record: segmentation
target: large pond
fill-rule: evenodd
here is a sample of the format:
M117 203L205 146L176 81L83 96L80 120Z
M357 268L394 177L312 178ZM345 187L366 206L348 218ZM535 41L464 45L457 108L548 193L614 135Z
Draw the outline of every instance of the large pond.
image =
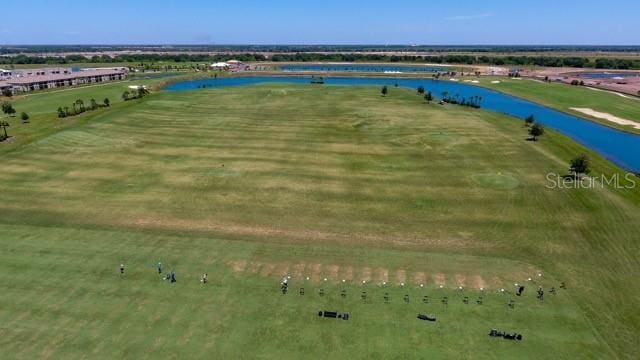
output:
M426 73L445 72L449 70L445 67L429 66L388 65L366 64L294 64L292 65L283 65L277 66L283 71L321 71L344 72L369 72L392 73Z
M634 77L640 77L640 72L610 72L604 71L602 72L585 72L576 74L577 76L592 79L620 79Z
M431 91L435 97L440 97L446 92L451 96L458 96L462 98L469 98L473 96L480 96L483 109L504 113L522 119L533 114L539 122L564 134L607 158L621 167L634 172L640 172L640 136L611 128L582 118L563 113L529 101L480 87L449 81L439 81L430 79L342 77L324 77L325 84L334 85L400 86L414 89L423 85L427 91ZM302 77L230 77L223 78L187 81L174 83L164 88L168 90L177 91L247 85L263 83L290 83L309 84L311 79Z

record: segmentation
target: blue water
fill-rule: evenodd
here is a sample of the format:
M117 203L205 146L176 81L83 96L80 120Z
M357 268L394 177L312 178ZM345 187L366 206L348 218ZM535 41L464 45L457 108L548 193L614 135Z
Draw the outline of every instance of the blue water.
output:
M301 64L299 65L280 65L279 68L284 71L342 71L375 72L403 72L422 73L427 72L429 73L442 71L445 72L449 70L445 67L423 66L389 65L346 64Z
M609 79L617 77L625 78L630 77L635 77L640 76L640 72L588 72L584 73L577 74L581 77L592 79Z
M396 84L401 87L416 88L423 85L427 91L431 91L435 97L441 97L444 92L448 92L451 97L459 94L460 98L468 98L472 96L482 96L481 104L483 109L504 113L522 119L530 115L534 115L537 121L566 135L603 156L623 168L635 172L640 172L640 136L601 125L585 119L563 113L532 102L494 91L479 87L456 82L425 79L407 79L344 77L325 77L325 84L332 85L365 85L380 86L385 85L392 87ZM204 86L208 88L248 85L262 83L292 83L309 84L311 79L300 77L230 77L224 78L197 80L174 83L164 89L177 91L198 89Z

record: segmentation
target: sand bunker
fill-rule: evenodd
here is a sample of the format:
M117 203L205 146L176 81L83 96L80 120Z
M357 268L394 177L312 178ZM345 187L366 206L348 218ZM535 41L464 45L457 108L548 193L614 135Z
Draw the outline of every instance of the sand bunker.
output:
M640 122L625 119L612 115L608 113L600 112L594 110L590 108L569 108L572 110L597 118L606 120L615 123L622 125L631 126L636 129L640 129Z
M492 84L498 84L501 82L496 80L495 81L491 81Z
M605 92L617 95L624 98L637 100L639 98L629 96L615 91L600 89L588 86L585 88L595 91Z

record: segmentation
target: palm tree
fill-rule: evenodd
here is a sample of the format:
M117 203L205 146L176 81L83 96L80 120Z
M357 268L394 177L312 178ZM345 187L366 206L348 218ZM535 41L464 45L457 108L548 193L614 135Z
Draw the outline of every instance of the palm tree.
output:
M8 136L6 128L11 126L10 125L7 121L2 120L4 121L0 121L0 127L2 127L4 131L4 137L3 135L2 140L4 140L8 138Z
M74 102L78 105L79 109L80 112L84 112L85 110L84 104L83 100L79 99Z

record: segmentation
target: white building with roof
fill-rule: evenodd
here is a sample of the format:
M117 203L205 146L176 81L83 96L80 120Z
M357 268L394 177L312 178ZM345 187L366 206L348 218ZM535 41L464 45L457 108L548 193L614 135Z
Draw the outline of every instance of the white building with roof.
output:
M218 69L225 69L229 67L229 64L225 62L218 62L210 65L211 68Z
M11 70L0 69L0 80L4 79L8 79L8 78L12 77L13 73Z

